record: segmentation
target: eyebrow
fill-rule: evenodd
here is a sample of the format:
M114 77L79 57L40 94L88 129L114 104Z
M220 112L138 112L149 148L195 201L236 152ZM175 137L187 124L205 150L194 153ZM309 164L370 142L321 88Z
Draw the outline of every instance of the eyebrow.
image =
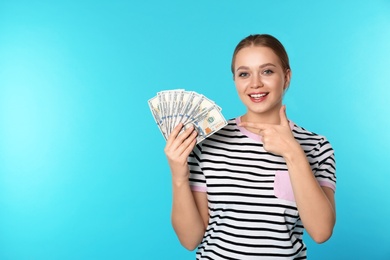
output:
M275 64L271 63L267 63L260 65L259 68L263 68L269 66L277 67ZM237 68L236 71L240 70L241 69L249 69L249 67L245 66L241 66Z

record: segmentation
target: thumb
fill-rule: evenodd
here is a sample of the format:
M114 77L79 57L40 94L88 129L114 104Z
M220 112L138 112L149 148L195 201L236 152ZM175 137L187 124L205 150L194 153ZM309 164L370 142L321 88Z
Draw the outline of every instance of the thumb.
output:
M280 124L286 126L290 125L289 124L286 113L286 107L284 104L280 109L279 113L280 117Z

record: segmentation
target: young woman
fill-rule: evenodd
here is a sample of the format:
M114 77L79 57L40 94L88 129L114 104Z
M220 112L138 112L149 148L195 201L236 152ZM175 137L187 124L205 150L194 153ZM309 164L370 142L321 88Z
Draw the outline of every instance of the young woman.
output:
M302 239L304 228L317 243L325 242L331 236L335 222L335 207L334 194L336 181L334 152L326 138L308 131L289 120L286 115L286 108L282 104L283 96L289 85L291 77L291 71L287 54L281 43L271 35L249 35L238 44L233 54L232 65L233 77L239 97L248 110L244 115L228 121L228 125L196 146L196 133L191 127L179 135L182 125L177 126L167 141L165 152L171 169L173 193L172 222L175 231L183 246L191 250L198 247L196 259L306 259L306 247Z

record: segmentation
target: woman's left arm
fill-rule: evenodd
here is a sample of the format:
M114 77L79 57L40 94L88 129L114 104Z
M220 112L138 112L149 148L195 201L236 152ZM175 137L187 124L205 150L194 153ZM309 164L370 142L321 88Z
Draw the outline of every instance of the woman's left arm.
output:
M289 149L289 152L283 155L286 161L295 198L300 217L305 228L309 235L318 243L323 243L331 237L336 220L334 192L330 187L321 187L315 177L308 162L305 154L299 144L295 140L296 144L292 143Z
M298 142L295 139L291 131L285 111L285 105L280 108L280 124L275 125L244 122L240 124L241 126L254 128L259 130L259 134L262 138L263 146L266 151L282 156L286 162L295 199L301 220L308 234L318 243L323 243L331 237L336 220L334 192L331 188L325 187L321 187L315 177L310 166L305 153Z

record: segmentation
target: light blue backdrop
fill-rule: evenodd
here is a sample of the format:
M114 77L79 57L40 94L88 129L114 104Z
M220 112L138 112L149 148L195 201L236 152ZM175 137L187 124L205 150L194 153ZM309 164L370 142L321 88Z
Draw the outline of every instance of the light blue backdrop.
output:
M227 119L245 112L236 94L230 71L231 54L238 41L252 33L271 33L281 40L289 53L293 72L292 82L285 99L288 115L292 120L310 130L327 136L336 151L338 180L336 196L337 202L337 223L331 240L319 246L306 237L310 259L390 259L389 149L390 145L389 73L390 65L390 1L384 1L275 1L75 1L35 1L1 0L0 5L0 259L194 259L194 252L189 252L181 247L170 225L171 190L170 175L163 151L164 141L149 111L147 100L163 89L183 88L204 94L220 105Z

